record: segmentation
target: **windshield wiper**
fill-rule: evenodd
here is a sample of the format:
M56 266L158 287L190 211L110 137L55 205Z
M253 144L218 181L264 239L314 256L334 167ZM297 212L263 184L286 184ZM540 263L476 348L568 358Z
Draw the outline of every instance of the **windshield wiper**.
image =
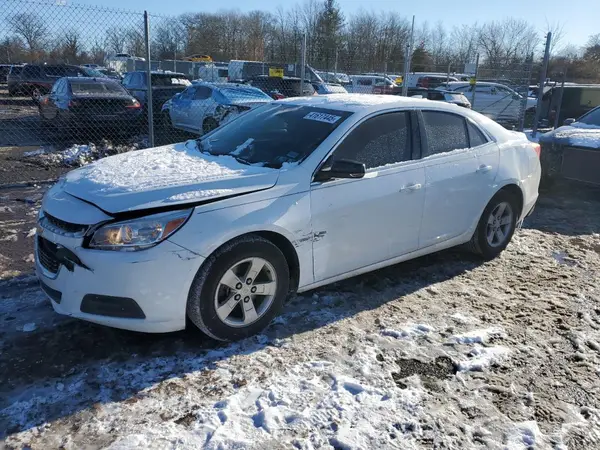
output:
M233 156L236 160L237 161L241 163L246 165L250 165L253 164L252 162L248 160L238 156L232 155L229 156Z

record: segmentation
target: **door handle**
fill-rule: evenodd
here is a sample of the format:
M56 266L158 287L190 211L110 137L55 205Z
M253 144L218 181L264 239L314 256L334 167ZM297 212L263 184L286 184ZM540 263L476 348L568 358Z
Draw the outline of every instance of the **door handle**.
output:
M478 173L486 173L490 171L491 171L492 167L491 165L480 165L477 170Z
M410 183L410 184L403 186L400 190L400 192L404 191L408 191L410 192L418 190L422 188L422 185L419 183Z

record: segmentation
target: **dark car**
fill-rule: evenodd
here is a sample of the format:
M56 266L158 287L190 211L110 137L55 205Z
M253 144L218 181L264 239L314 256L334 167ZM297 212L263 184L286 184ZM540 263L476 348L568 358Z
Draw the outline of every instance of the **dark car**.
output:
M79 130L96 128L130 132L138 128L141 122L142 108L140 103L116 81L105 78L71 77L63 77L56 81L50 93L41 97L38 105L42 126L47 129L51 127L60 127L60 130Z
M565 121L565 125L540 136L539 141L541 148L542 180L545 184L549 184L561 177L588 183L600 185L600 106L599 106L575 120L571 118Z
M97 68L94 70L96 70L104 75L105 77L121 81L123 78L121 74L115 70L111 68Z
M9 74L8 85L9 95L31 95L35 100L49 92L57 79L64 77L104 77L104 75L97 71L90 68L70 65L25 64L18 75Z
M291 97L295 97L317 95L314 88L310 81L305 81L302 88L301 78L291 77L281 77L257 76L247 81L248 84L261 90L276 100Z
M317 93L317 94L321 95L338 94L345 94L349 92L340 84L336 83L323 83L313 82L312 85Z
M10 96L14 96L20 94L17 88L20 77L22 71L24 66L14 65L10 69L7 75L7 83L8 91Z
M176 94L184 91L191 83L186 75L181 73L169 72L160 72L156 71L151 73L152 102L153 106L153 113L155 117L159 117L161 112L162 105ZM122 84L140 103L145 110L148 96L147 77L147 73L144 71L127 72L123 79Z
M557 123L562 124L566 119L579 117L596 107L600 105L600 85L565 85L564 88L558 86L554 87L548 91L544 90L543 101L547 110L549 124L552 125L556 118L556 114L559 114Z

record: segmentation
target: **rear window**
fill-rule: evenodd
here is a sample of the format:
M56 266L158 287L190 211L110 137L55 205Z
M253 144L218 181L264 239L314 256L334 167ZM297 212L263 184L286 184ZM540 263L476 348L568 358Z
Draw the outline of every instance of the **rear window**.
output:
M152 86L188 86L192 83L184 77L171 74L151 74L151 80Z
M9 74L12 75L20 75L23 69L23 66L14 66L12 67L11 68Z
M77 82L70 82L71 89L74 94L126 94L127 92L120 85L116 83L104 82L94 82L96 83L88 82L79 83Z
M249 88L240 88L234 89L228 88L224 88L214 92L217 99L225 103L235 104L260 101L265 102L269 102L273 99L259 89Z
M284 163L299 162L315 150L322 141L353 113L349 112L280 103L270 103L247 112L239 118L220 127L216 131L197 141L201 151L216 155L230 155L247 164L260 164L270 167L280 167Z

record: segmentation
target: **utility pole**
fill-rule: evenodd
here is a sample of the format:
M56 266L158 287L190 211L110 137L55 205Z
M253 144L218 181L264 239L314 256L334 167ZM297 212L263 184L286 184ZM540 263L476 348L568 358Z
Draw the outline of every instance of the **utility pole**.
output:
M402 96L407 96L408 92L408 75L410 72L410 62L412 54L412 50L414 34L414 29L415 17L413 14L410 39L406 46L405 55L404 67L402 87Z
M541 114L541 110L543 98L543 89L545 85L547 70L549 59L552 32L548 32L546 36L546 42L544 56L542 65L540 73L540 78L538 90L538 96L536 106L535 117L532 132L532 136L535 137L537 133L538 125L540 118Z
M301 91L301 95L304 96L304 81L305 77L306 61L306 54L307 40L307 36L305 32L303 35L301 51L301 70L300 75L301 79L300 83Z
M476 87L479 65L479 52L476 56L476 64L475 71L474 82L472 85L473 93L471 102L472 104L472 108L475 108Z

